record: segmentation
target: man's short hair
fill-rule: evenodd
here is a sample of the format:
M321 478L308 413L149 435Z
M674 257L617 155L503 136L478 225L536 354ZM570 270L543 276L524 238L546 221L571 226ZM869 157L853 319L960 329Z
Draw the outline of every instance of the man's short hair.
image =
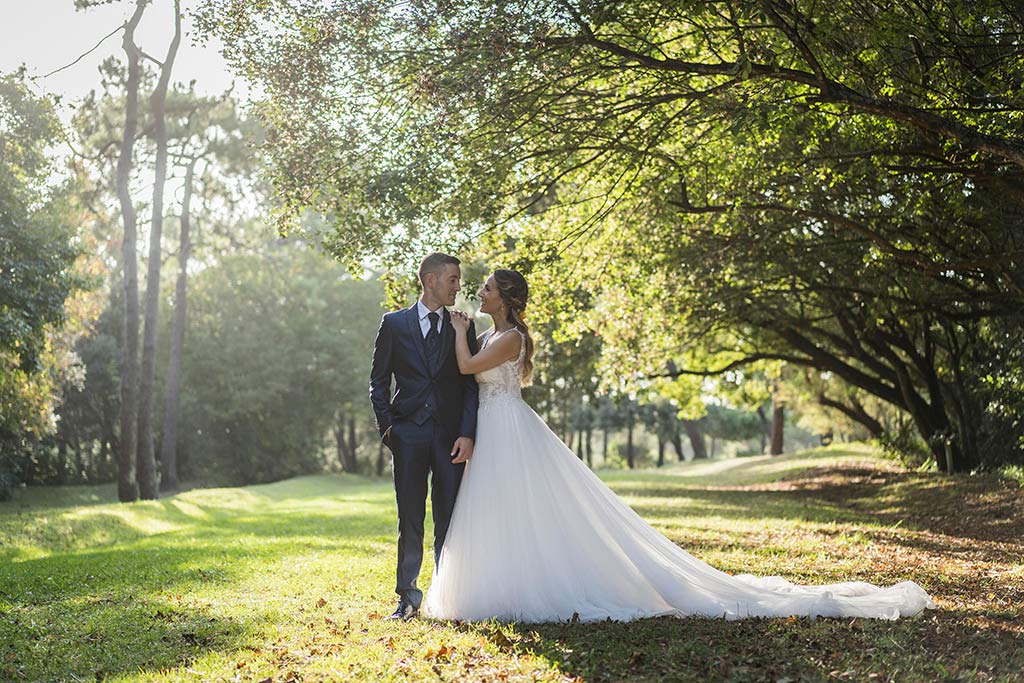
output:
M461 262L458 258L439 252L434 252L425 257L420 264L418 272L418 277L421 284L425 284L425 276L429 273L437 273L443 270L444 267L449 264L459 266Z

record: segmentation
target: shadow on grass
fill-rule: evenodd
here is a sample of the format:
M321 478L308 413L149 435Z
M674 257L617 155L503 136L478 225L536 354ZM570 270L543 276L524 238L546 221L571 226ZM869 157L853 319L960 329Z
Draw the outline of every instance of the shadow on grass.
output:
M976 611L946 611L898 621L817 619L754 619L738 621L715 619L665 617L625 623L514 625L504 649L521 654L532 652L556 664L561 671L589 682L615 681L763 681L908 680L955 680L959 672L984 671L984 680L1012 680L1024 670L1024 658L1019 620L986 619L985 629L978 626L984 618ZM477 626L480 632L494 641L494 630Z
M45 510L26 514L0 514L0 537L20 538L44 557L0 549L0 680L52 680L106 676L179 667L212 652L231 653L250 643L272 640L265 632L296 617L245 593L254 573L273 570L301 555L328 554L356 558L377 566L392 563L394 535L393 495L389 483L325 478L224 491L202 491L118 509ZM654 619L625 623L515 625L500 627L467 624L458 630L481 634L510 655L536 654L566 673L590 681L768 681L867 680L872 673L882 680L1010 679L1024 668L1019 606L1000 611L979 598L978 609L946 609L903 621L757 619L735 622L713 619ZM815 548L792 542L780 548L786 565L820 579L864 578L875 583L892 583L903 570L942 595L1006 589L1005 580L947 571L945 564L973 553L983 560L1017 547L1006 535L1015 528L1013 491L991 486L957 489L931 475L901 477L869 468L823 469L772 484L703 488L692 479L645 474L634 480L612 476L610 485L644 516L666 526L670 534L700 537L699 520L711 520L727 539L705 540L702 549L736 546L738 562L773 550L759 545L759 538L728 526L790 521L811 523L795 532L810 537L854 532L878 541L878 552L910 546L933 559L925 567L892 562L872 576L850 577L850 570L822 567ZM950 510L968 515L968 521L941 521ZM226 597L215 606L203 600L222 591ZM859 549L837 545L839 555L853 556ZM986 500L998 514L987 517ZM376 559L383 543L388 557ZM282 583L282 590L305 590Z
M0 562L0 680L94 680L146 670L156 672L186 665L209 652L231 652L288 616L244 593L254 575L288 565L297 558L328 554L363 560L378 555L381 539L393 533L389 497L361 495L361 489L355 489L356 496L342 505L318 508L315 495L294 506L265 504L234 509L196 503L204 496L172 498L109 510L91 507L65 512L56 508L32 514L0 516L0 533L23 540L25 548L7 550ZM25 557L30 550L46 555Z
M235 648L255 630L259 617L242 620L219 616L207 608L173 601L157 602L122 594L117 597L88 597L24 603L0 614L0 680L102 680L107 677L147 669L159 671L186 665L208 652Z
M865 468L815 468L793 478L789 490L802 496L831 504L843 504L869 518L886 525L905 520L920 529L975 541L1018 542L1024 537L1024 497L1019 483L990 475L962 476L946 476L910 472L882 471Z
M822 525L817 533L838 534L846 530L828 529L836 524L856 525L865 538L915 549L950 558L974 557L991 561L1014 562L1024 557L1024 496L1018 483L993 477L953 477L852 467L816 468L773 484L749 487L703 488L684 483L652 485L621 482L612 484L618 494L630 498L635 510L647 519L669 517L677 519L717 517L727 520L782 520L806 522Z
M669 487L639 487L617 484L612 487L618 495L627 498L634 510L646 518L668 515L679 518L695 518L718 517L729 520L774 519L826 524L837 522L862 522L867 520L863 513L832 503L810 505L798 497L786 492L742 489L738 490L723 490L685 485Z

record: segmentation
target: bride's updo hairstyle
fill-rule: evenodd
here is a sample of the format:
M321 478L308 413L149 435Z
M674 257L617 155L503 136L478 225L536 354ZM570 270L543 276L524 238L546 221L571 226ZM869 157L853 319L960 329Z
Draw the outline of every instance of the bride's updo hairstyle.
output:
M525 352L524 363L520 380L522 386L529 386L532 381L534 344L527 325L523 317L528 298L528 286L525 277L515 270L505 269L496 269L493 274L499 295L507 310L507 321L524 333Z

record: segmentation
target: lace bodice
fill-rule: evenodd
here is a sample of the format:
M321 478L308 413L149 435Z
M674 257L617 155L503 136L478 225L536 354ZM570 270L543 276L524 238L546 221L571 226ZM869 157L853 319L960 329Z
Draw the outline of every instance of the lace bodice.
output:
M491 369L474 374L479 387L479 403L480 407L495 405L508 400L521 399L521 384L520 380L526 349L525 339L522 339L519 355L515 360L509 360ZM493 328L487 332L480 349L484 349L495 335ZM502 334L518 333L522 338L522 332L515 327Z

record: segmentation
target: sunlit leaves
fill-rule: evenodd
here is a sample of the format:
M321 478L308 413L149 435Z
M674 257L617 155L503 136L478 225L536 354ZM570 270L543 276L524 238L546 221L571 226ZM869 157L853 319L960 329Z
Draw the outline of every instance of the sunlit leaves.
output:
M604 381L624 385L663 371L669 359L710 369L749 356L816 366L910 411L917 404L924 437L959 430L967 448L971 421L949 403L983 405L984 399L946 382L967 360L961 342L983 356L997 352L978 343L977 319L1017 316L1021 308L1022 174L1019 18L996 0L896 6L886 3L670 3L414 2L391 8L372 1L307 4L280 0L249 11L237 3L206 12L206 29L223 36L234 63L268 88L264 114L273 132L269 147L285 225L306 209L321 213L334 228L333 250L338 256L405 265L428 247L459 248L487 229L515 236L515 264L528 271L543 308L564 338L600 335ZM308 22L327 22L332 28L309 32ZM239 30L258 25L273 27L269 34Z
M71 197L73 187L58 176L47 150L60 126L49 102L33 95L18 76L0 76L0 497L4 497L30 451L34 441L54 428L52 410L59 397L60 382L71 370L70 350L75 336L81 333L81 323L93 314L87 307L69 312L73 322L66 335L60 329L69 316L65 302L75 288L85 286L85 278L73 268L81 249L75 237L78 215Z

